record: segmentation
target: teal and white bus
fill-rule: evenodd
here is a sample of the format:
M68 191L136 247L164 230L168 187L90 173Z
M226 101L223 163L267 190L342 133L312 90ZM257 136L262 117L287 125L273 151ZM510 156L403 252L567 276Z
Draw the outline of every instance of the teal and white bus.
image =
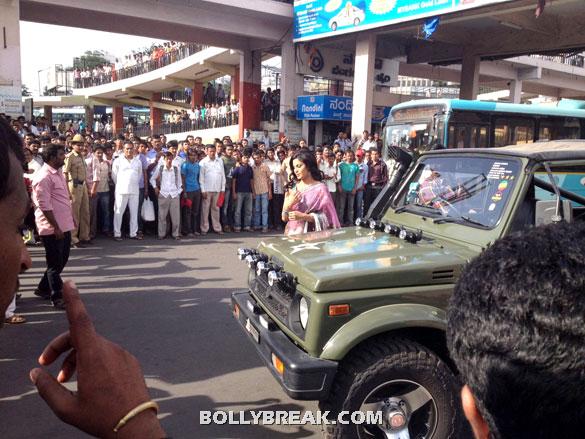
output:
M557 106L517 104L494 102L442 99L427 99L406 102L392 107L384 129L384 145L383 158L388 159L388 145L421 151L440 148L479 148L531 143L538 141L565 139L585 139L585 108L585 101L561 100Z

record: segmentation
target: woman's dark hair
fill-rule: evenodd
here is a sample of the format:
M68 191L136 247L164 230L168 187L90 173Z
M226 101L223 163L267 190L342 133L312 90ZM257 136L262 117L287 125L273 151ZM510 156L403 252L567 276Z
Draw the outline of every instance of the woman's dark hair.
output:
M11 164L10 166L10 152L12 152L21 163L24 163L24 155L22 142L20 137L3 117L0 117L0 200L2 200L9 195L10 191L14 188L9 187Z
M321 181L325 178L321 170L320 172L314 153L307 150L300 150L291 156L289 162L289 166L290 170L289 175L289 182L287 185L288 188L292 188L298 181L294 171L293 161L296 159L303 163L307 168L312 177L317 181Z

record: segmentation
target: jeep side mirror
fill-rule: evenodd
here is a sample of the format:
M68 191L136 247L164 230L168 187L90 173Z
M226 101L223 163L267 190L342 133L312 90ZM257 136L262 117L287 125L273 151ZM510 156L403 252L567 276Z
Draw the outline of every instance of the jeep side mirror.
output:
M556 218L557 200L551 200L549 201L536 201L535 218L535 225L538 226L560 221ZM563 216L565 221L569 223L573 222L573 209L570 201L566 200L562 201Z

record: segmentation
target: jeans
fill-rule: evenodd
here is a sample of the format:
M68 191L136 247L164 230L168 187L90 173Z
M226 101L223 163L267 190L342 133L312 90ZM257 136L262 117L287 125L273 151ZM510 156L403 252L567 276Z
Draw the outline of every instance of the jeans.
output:
M104 192L97 192L98 208L96 214L98 222L101 226L102 232L108 233L110 230L111 219L110 218L110 195L109 191ZM101 218L101 221L98 220Z
M192 201L192 205L189 209L189 207L183 207L183 220L182 222L183 234L187 235L189 234L198 232L199 228L201 196L201 192L199 189L198 191L186 192L186 198Z
M64 239L56 239L55 235L40 236L45 249L47 268L37 288L42 293L50 293L52 301L62 298L63 282L61 278L61 274L67 264L69 257L71 242L71 232L64 232Z
M234 208L234 203L231 197L231 188L226 188L225 193L225 198L224 203L221 209L221 222L223 226L233 226Z
M277 194L273 193L273 197L271 201L272 201L270 205L272 210L271 209L271 214L273 223L273 227L278 228L283 228L284 226L282 219L282 212L284 200L284 194Z
M242 207L244 207L244 227L248 229L251 225L252 213L252 193L248 192L238 192L237 195L236 206L235 210L234 227L236 229L240 229L242 222Z
M268 226L268 192L263 194L258 194L255 196L254 213L254 227L261 227L265 230Z
M363 190L358 190L356 193L354 207L355 217L358 218L363 218L364 214L364 195L365 191Z
M144 193L144 188L140 188L139 191L139 202L137 214L138 232L143 233L144 231L143 220L141 214L142 206L145 198Z
M339 220L342 225L347 224L351 225L354 221L354 205L355 195L350 191L340 190L342 191L338 191L338 212L337 212ZM344 220L347 212L347 222Z

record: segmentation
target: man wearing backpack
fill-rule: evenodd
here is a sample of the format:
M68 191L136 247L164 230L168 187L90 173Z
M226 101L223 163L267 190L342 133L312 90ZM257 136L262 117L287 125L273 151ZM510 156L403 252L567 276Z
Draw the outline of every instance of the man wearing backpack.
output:
M167 152L164 156L164 165L156 168L150 180L151 185L155 188L155 192L158 199L158 239L164 239L167 231L167 216L170 212L171 222L171 231L172 235L176 240L180 240L180 195L182 191L182 182L179 168L173 164L173 153Z

